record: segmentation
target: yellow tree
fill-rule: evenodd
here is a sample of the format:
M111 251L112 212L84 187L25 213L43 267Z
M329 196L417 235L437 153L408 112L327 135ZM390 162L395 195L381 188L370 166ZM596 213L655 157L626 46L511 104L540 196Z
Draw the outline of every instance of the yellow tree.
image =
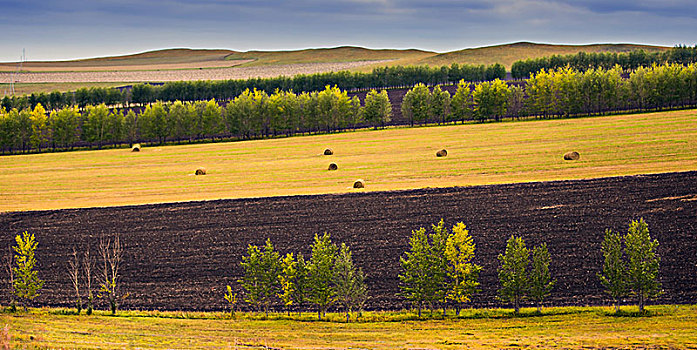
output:
M478 291L477 287L479 286L478 277L482 267L473 263L475 252L475 245L464 223L460 222L453 227L451 232L446 241L445 255L448 263L447 269L449 284L447 292L447 299L453 301L455 305L456 312L459 316L462 304L470 301L472 294Z
M46 110L39 102L32 111L30 117L32 128L32 133L30 139L31 145L41 151L42 145L48 141L48 132L49 130L47 121L48 121Z

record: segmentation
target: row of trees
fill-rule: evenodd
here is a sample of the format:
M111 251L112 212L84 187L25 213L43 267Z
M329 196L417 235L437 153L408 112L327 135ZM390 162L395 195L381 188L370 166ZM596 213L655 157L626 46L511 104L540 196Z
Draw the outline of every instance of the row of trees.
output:
M81 312L85 305L88 316L92 313L94 299L93 282L97 283L96 297L106 300L113 315L116 313L121 296L120 271L124 250L118 235L112 237L103 235L99 237L98 248L98 260L91 254L88 246L80 250L74 247L68 262L67 273L71 285L75 293L77 315ZM11 247L10 253L5 260L5 266L8 272L10 288L10 307L14 312L18 301L25 310L38 295L45 282L38 277L36 253L38 242L33 234L25 231L15 237L15 245ZM87 305L83 304L83 295L87 300Z
M299 75L291 77L257 78L234 80L206 81L182 81L159 84L138 84L128 88L117 89L96 87L79 89L73 92L62 93L57 91L49 93L41 93L15 97L5 96L2 101L2 107L8 110L15 109L34 108L38 103L49 109L57 109L72 106L77 106L82 109L88 105L127 106L131 104L143 105L157 101L197 101L214 99L219 101L230 100L247 90L259 90L271 95L276 90L302 92L320 91L327 85L336 86L343 90L364 90L393 87L411 87L418 83L423 83L428 85L447 84L461 80L472 81L484 81L496 79L504 79L506 75L505 67L499 64L487 66L461 65L455 63L450 66L435 67L423 66L400 66L375 68L371 73L356 73L346 71Z
M448 230L442 219L438 224L433 224L430 233L424 227L413 231L410 240L410 248L400 260L403 273L399 275L401 292L400 294L415 305L419 316L424 305L429 305L431 309L440 304L445 315L448 305L453 305L458 315L464 303L471 301L473 294L479 291L478 277L482 267L473 262L475 255L475 245L465 225L461 221ZM526 248L524 239L513 236L508 240L505 253L498 256L500 266L498 271L500 284L499 296L502 301L513 303L515 312L519 312L521 299L528 296L537 303L539 309L545 297L549 295L555 282L551 278L549 267L551 260L546 244L535 247L532 252L532 261L530 261L530 251Z
M383 126L391 120L392 108L386 92L369 91L362 107L357 97L349 97L346 92L334 87L328 87L319 92L297 94L285 91L277 91L271 95L259 90L245 91L222 108L215 100L204 101L164 103L159 101L148 106L137 114L135 109L121 110L110 110L106 105L88 106L81 111L73 106L48 113L40 103L32 110L0 110L0 152L9 153L31 150L69 148L81 145L130 144L147 141L184 140L190 141L220 137L251 138L283 134L292 135L298 132L309 132L330 131L352 128L365 123L372 126Z
M315 305L320 321L328 309L335 304L344 310L348 323L352 311L362 311L368 297L365 273L354 264L350 248L344 242L339 246L333 243L329 234L325 232L322 236L316 234L311 247L311 256L307 261L302 254L289 253L282 257L268 238L263 246L249 245L241 263L244 275L238 280L243 291L242 299L260 312L269 313L271 306L282 303L290 315L291 309L301 312L307 304ZM464 304L470 301L479 288L478 278L482 268L474 263L476 246L465 225L461 222L448 229L442 219L427 232L425 228L413 230L409 242L409 248L400 259L400 295L412 303L421 318L421 310L427 305L432 309L442 305L444 316L449 305L453 306L458 314ZM662 293L659 278L660 258L657 254L658 240L652 239L644 218L630 222L627 234L623 236L611 230L606 230L601 250L604 258L602 273L597 274L601 283L615 303L618 313L620 300L630 294L637 297L640 311L644 311L645 301ZM545 242L529 250L521 237L511 236L507 242L505 252L498 255L499 299L513 304L515 312L519 313L521 301L526 298L536 302L539 312L545 298L550 295L555 282L550 273L551 257ZM91 314L93 298L92 289L93 273L97 273L99 288L97 296L108 301L112 313L116 312L121 295L120 272L124 249L117 235L113 237L101 236L99 242L100 266L95 267L95 261L86 248L81 257L75 248L68 264L68 276L75 291L77 314L83 308L81 288L87 287L87 313ZM25 310L45 283L38 276L35 254L38 244L34 236L26 231L16 237L7 265L12 292L11 307L15 308L15 300L19 299ZM224 298L234 314L238 298L229 284Z
M280 300L290 313L294 307L300 314L306 302L316 306L319 320L326 315L326 311L335 302L344 309L347 323L350 319L350 315L353 310L361 310L367 299L365 276L361 269L354 265L351 250L343 242L340 247L333 243L328 232L321 236L315 235L310 258L306 261L302 254L288 253L283 257L275 250L269 238L263 247L248 245L247 254L242 259L243 277L239 280L244 292L244 300L260 311L264 311L268 315L270 305ZM233 314L236 295L232 294L232 288L228 286L228 293L225 298L230 303Z
M626 80L621 77L622 69L618 67L591 69L582 72L567 66L550 70L542 70L531 77L523 85L507 84L500 80L475 84L463 81L459 83L456 93L452 96L437 86L431 89L423 85L417 85L406 94L401 106L403 114L412 124L472 120L499 120L505 116L518 118L532 116L547 118L600 114L619 111L637 111L658 110L666 108L684 108L697 105L697 64L686 65L667 64L635 69Z
M569 66L579 71L602 68L609 69L617 65L626 71L631 71L641 67L649 67L655 64L659 64L672 63L684 65L693 63L697 63L697 44L695 47L683 46L678 46L666 51L647 52L643 50L637 50L625 53L588 53L580 52L576 54L566 55L557 55L516 61L512 64L511 71L512 78L517 79L524 79L541 70L546 70L559 68Z
M47 112L40 103L32 110L0 109L0 151L7 153L50 148L70 148L76 146L115 144L142 142L189 141L224 137L242 139L311 132L329 132L364 126L382 127L392 120L392 107L386 91L371 90L366 96L363 107L357 97L349 97L345 90L327 86L323 91L297 94L289 91L276 91L270 95L261 90L246 90L222 107L215 100L192 102L152 103L136 114L137 109L111 110L105 105L88 106L82 110L72 107ZM684 108L697 105L697 65L666 64L647 68L640 67L623 80L620 67L591 69L582 72L569 67L539 71L523 84L508 84L498 79L474 84L461 80L454 95L438 86L431 88L419 83L405 94L401 106L402 113L409 125L472 120L480 121L497 120L506 117L565 117L623 111L644 111L668 108Z

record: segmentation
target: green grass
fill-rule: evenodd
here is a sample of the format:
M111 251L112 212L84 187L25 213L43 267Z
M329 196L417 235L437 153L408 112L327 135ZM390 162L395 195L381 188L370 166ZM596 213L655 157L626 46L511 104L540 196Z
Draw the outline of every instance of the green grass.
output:
M136 204L179 201L308 194L316 194L458 186L586 178L677 171L697 170L697 110L572 119L514 122L368 130L336 134L238 142L145 147L138 154L126 149L116 149L7 156L0 157L0 211L14 211ZM579 151L582 159L572 162L562 160L562 154L572 150ZM366 180L366 189L351 189L353 182L358 178ZM193 176L197 166L205 166L209 175ZM448 150L447 158L437 158L434 153L443 147ZM326 171L330 162L338 163L339 171ZM322 151L328 147L334 150L334 156L323 156Z
M697 306L650 306L648 315L629 314L613 316L609 307L572 307L544 309L541 315L530 309L524 309L521 317L514 317L510 310L492 309L465 310L460 318L417 320L414 314L409 312L368 312L357 322L343 323L343 314L328 315L333 322L316 322L312 313L289 318L276 314L267 320L255 314L239 314L234 320L221 313L152 312L120 312L116 317L101 313L90 316L66 315L56 309L33 309L28 313L0 314L0 325L8 324L11 337L11 345L16 348L153 348L319 348L328 349L361 348L388 349L425 348L453 349L460 348L483 349L518 348L688 348L697 345Z

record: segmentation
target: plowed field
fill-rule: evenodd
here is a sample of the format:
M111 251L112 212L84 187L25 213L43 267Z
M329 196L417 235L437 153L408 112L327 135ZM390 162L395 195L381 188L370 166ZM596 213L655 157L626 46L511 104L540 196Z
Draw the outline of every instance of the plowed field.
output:
M37 253L41 278L47 281L37 301L40 305L67 306L71 298L66 271L68 256L74 245L83 246L89 242L94 253L97 235L120 233L126 248L123 283L129 294L122 304L127 308L203 310L223 308L223 292L226 284L232 284L241 274L239 263L247 244L261 244L268 236L282 253L293 251L309 255L308 247L315 233L330 232L335 242L346 242L353 249L355 262L367 272L370 292L369 308L394 309L408 306L394 294L398 292L399 257L406 249L411 230L437 222L442 217L449 226L461 220L467 224L477 246L477 262L484 267L481 275L482 291L473 298L476 306L501 305L495 298L497 283L497 255L502 252L509 235L522 235L530 246L546 241L553 259L552 274L558 281L550 301L556 305L579 305L608 303L596 276L601 267L600 245L605 227L625 232L630 219L644 217L650 226L652 235L660 241L659 253L662 257L661 278L665 292L658 300L665 303L693 303L697 298L697 171L574 181L563 181L383 192L207 201L120 207L6 213L0 214L1 247L9 246L14 235L25 230L35 233L40 245Z

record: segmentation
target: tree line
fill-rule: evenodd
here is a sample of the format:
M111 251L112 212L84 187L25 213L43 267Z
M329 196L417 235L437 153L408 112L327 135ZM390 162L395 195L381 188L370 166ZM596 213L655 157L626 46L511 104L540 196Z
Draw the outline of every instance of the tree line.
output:
M453 96L438 86L431 89L421 84L416 86L405 94L401 107L402 114L411 123L443 123L469 120L482 122L492 120L498 121L505 117L518 118L530 117L549 118L596 115L624 111L634 112L691 107L697 105L697 65L664 64L652 66L648 68L640 67L631 73L627 79L622 78L623 69L617 66L610 69L596 68L581 71L568 67L540 71L533 75L522 84L511 84L497 79L490 82L472 83L461 81Z
M555 69L568 66L582 72L589 69L595 69L599 68L610 69L617 65L626 71L631 71L641 67L649 67L655 64L675 63L685 65L693 63L697 63L697 45L693 47L685 46L676 46L666 51L651 52L647 52L643 50L637 50L624 53L609 52L603 53L590 53L580 52L576 54L564 55L555 55L544 57L514 61L511 67L511 76L515 79L524 79L541 70L546 70Z
M259 138L286 135L338 131L360 127L382 127L392 121L392 106L385 90L369 92L363 102L339 88L326 86L322 91L297 94L291 91L277 90L270 95L261 90L246 90L231 100L220 104L214 100L191 102L155 102L143 108L111 109L104 104L82 108L68 107L49 112L39 103L32 109L0 109L0 152L5 153L65 149L82 146L98 146L153 142ZM438 85L432 88L420 83L406 93L400 107L403 116L410 125L464 121L485 121L528 117L551 118L594 115L624 111L636 112L697 106L697 65L664 64L638 68L625 79L621 67L589 69L582 72L570 67L539 71L523 83L509 83L499 80L476 83L461 80L453 96Z
M393 87L411 87L418 83L423 83L429 85L446 84L462 80L471 81L483 81L506 78L506 68L500 64L485 65L461 65L454 63L449 66L434 67L424 66L399 66L374 68L372 72L364 73L344 71L266 78L235 79L214 81L180 81L161 84L137 84L128 89L106 88L96 87L79 89L73 92L34 93L22 96L5 96L1 103L6 110L15 109L34 108L38 103L51 110L72 106L77 106L81 109L88 105L127 106L133 104L141 106L158 101L197 101L214 99L218 101L230 100L247 90L259 90L271 95L274 91L293 91L297 93L319 91L328 85L335 86L343 90L366 90Z
M320 321L331 307L343 311L348 323L354 310L360 314L368 298L367 275L354 263L350 249L344 242L339 246L332 242L330 234L315 235L308 260L301 254L290 252L282 256L268 238L263 246L250 244L240 263L244 274L237 280L240 289L227 285L224 298L233 317L241 299L257 312L280 311L279 305L288 312L316 311ZM439 305L446 316L448 307L454 308L457 315L479 290L478 278L482 268L474 262L476 246L465 224L461 222L448 229L442 219L428 231L423 227L412 231L409 241L409 249L400 258L399 295L409 301L421 319L423 308L429 307L432 314ZM601 247L603 257L602 272L596 275L615 305L616 312L620 313L620 302L629 295L637 297L640 312L644 311L646 302L662 293L659 277L660 258L657 253L658 241L650 236L647 223L641 218L630 223L626 235L606 229ZM552 259L545 242L529 250L522 237L513 235L507 241L505 251L498 255L499 300L512 305L517 315L524 300L534 302L540 314L544 300L551 294L556 282L549 273ZM116 313L122 296L121 275L124 248L118 235L111 237L102 235L99 240L97 266L88 246L79 251L74 247L66 272L75 293L75 307L79 315L83 307L83 297L87 297L87 314L91 314L93 307L92 281L98 283L97 298L105 300L112 314ZM38 276L36 252L38 241L26 231L16 236L9 258L5 260L11 286L10 307L14 312L18 301L26 310L45 283Z
M385 90L379 92L372 90L367 94L362 107L358 97L349 97L346 91L327 86L323 91L297 94L289 91L277 91L270 95L260 90L246 90L223 106L214 100L191 102L176 101L172 103L158 101L140 109L110 109L104 104L94 106L90 105L81 110L76 107L68 107L49 112L39 103L32 109L0 109L0 151L4 153L17 153L31 150L64 149L88 145L101 147L105 145L128 144L145 141L162 143L168 140L191 141L204 139L229 138L244 139L301 133L328 132L350 128L360 125L383 126L391 120L392 108Z

